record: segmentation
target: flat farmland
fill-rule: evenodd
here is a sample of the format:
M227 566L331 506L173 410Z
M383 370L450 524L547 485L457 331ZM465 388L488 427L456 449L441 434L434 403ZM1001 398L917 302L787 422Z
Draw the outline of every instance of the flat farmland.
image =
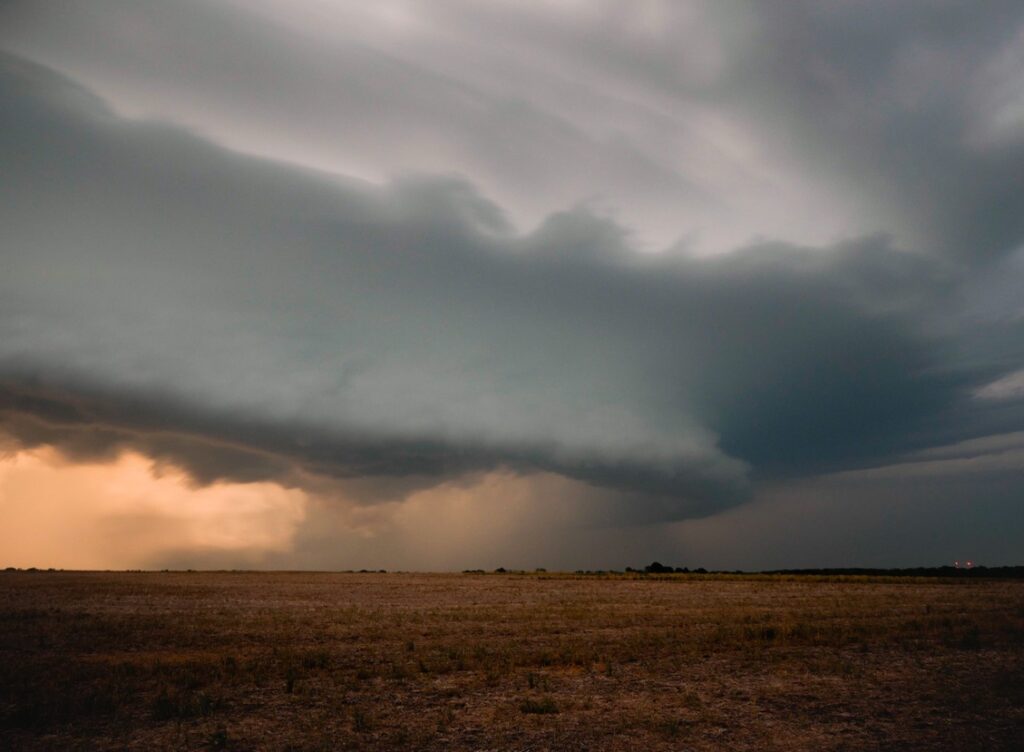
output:
M296 573L98 573L0 572L0 748L13 750L138 749L336 750L345 749L523 750L1011 750L1024 746L1024 581L783 576Z

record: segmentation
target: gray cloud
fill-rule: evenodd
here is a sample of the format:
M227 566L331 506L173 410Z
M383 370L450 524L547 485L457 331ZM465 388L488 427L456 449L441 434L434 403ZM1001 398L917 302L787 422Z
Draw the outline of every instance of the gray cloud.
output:
M571 12L528 3L403 5L323 2L214 4L194 0L176 4L105 2L70 8L12 3L0 39L6 48L75 76L100 92L123 112L182 124L232 148L382 182L406 170L461 173L500 203L521 228L531 227L554 210L586 201L613 211L639 237L657 248L682 237L703 252L723 252L759 236L818 245L880 231L895 237L897 246L961 257L1004 254L1019 245L1024 231L1015 199L1024 153L1024 94L1017 83L1024 73L1020 47L1024 13L1012 0L967 8L935 3L866 4L653 2L640 9L609 1Z
M129 448L186 470L195 483L267 480L378 504L492 472L573 479L610 526L710 515L804 480L914 461L916 456L1024 430L1022 312L1024 209L1015 183L1024 166L1024 128L1014 115L1017 15L943 10L926 19L905 7L872 14L848 7L678 5L623 26L613 4L564 20L540 8L443 4L435 17L382 18L353 6L322 8L352 23L320 34L303 14L191 3L126 6L114 24L104 5L61 12L14 3L6 8L0 64L2 262L0 281L0 422L18 446L54 445L75 459L108 459ZM508 47L486 51L469 34L498 34ZM689 237L656 254L646 242L687 233ZM999 466L1000 499L1017 481ZM676 56L676 35L701 42Z
M1019 210L1018 177L1024 167L1024 119L999 118L997 104L1010 110L1021 105L1020 92L1006 90L1004 80L1021 77L1024 59L1008 59L1008 51L1018 48L1024 27L1024 12L1018 3L989 3L982 12L955 4L911 3L897 6L799 3L758 5L763 34L737 87L743 108L753 106L781 127L778 134L794 153L833 174L836 180L855 184L858 193L874 193L876 210L887 228L905 232L905 241L924 249L935 249L966 260L1013 252L1024 240L1024 221Z
M11 380L34 376L94 400L97 446L132 443L109 432L123 426L155 455L168 454L189 467L200 481L222 476L247 480L260 471L279 475L283 459L263 463L234 448L188 452L181 436L139 439L139 432L164 430L249 446L320 472L354 475L446 475L500 464L556 471L611 486L731 502L742 498L747 465L805 472L812 465L864 460L906 445L909 430L952 400L964 377L931 372L942 364L939 337L927 329L927 315L944 300L952 283L942 265L891 251L880 238L818 251L769 244L710 259L636 256L618 226L582 211L554 215L528 236L510 234L498 209L461 181L416 179L382 189L338 182L278 165L239 157L163 125L123 122L75 87L30 64L8 61L4 90L13 121L4 134L4 159L11 168L5 222L11 247L3 354Z

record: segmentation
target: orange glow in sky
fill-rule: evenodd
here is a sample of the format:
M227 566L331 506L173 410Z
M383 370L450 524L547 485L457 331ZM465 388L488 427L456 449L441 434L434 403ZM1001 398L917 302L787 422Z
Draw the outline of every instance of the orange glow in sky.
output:
M136 453L126 453L111 464L70 464L51 448L17 452L0 458L0 517L5 522L0 529L0 566L30 566L86 569L158 567L161 556L189 550L270 551L288 550L299 523L305 518L308 499L304 492L270 483L222 483L195 488L182 472L164 467L156 474L150 460Z

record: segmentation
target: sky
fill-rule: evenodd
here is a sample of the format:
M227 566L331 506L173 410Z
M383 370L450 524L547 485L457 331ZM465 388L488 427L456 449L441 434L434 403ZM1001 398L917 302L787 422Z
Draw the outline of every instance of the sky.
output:
M2 2L0 12L0 565L21 567L358 569L619 568L652 562L726 569L1024 563L1024 4L1013 2L733 2L198 0L91 3Z

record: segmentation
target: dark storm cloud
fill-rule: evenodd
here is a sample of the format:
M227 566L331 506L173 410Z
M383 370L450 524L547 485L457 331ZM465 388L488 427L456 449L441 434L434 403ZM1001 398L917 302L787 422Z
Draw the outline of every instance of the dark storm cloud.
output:
M703 433L654 435L630 404L605 408L605 399L628 384L607 343L586 341L597 299L584 307L572 301L592 287L619 284L607 273L576 283L569 264L580 240L621 240L608 223L552 222L541 231L553 247L502 237L499 213L459 181L409 181L384 192L331 185L324 179L234 156L162 126L127 125L86 95L34 66L8 60L2 95L16 117L4 137L5 160L19 177L7 203L11 246L32 251L11 254L3 357L7 371L20 385L39 373L75 395L69 404L37 384L8 400L8 411L39 417L12 430L27 443L54 443L83 458L129 446L182 463L201 482L221 477L249 481L280 470L278 455L300 455L300 468L330 475L441 475L496 465L550 469L608 484L690 497L692 503L743 495L742 464L720 455ZM273 458L255 458L237 445L267 450ZM117 400L88 394L90 380ZM221 439L191 446L183 434ZM52 419L77 408L75 421Z
M816 251L768 244L712 259L637 257L618 226L582 211L553 216L527 237L508 233L499 210L459 180L409 180L381 189L349 184L225 152L173 128L121 121L83 91L34 65L6 59L2 88L5 111L12 114L1 140L8 172L4 200L8 244L3 349L8 429L26 444L53 443L76 457L106 456L126 446L184 466L198 481L272 479L298 484L300 475L446 477L497 466L553 471L609 487L675 498L680 514L734 503L745 495L748 462L763 472L798 472L871 459L913 445L913 431L973 383L969 374L942 370L943 341L928 323L954 283L941 265L891 251L882 238Z
M886 206L904 217L895 223L911 230L910 240L921 248L938 250L969 261L1015 251L1024 239L1024 214L1021 210L1020 177L1024 170L1024 93L1018 83L1024 70L1021 42L1024 37L1024 7L1015 2L994 2L979 6L924 2L884 4L796 2L755 4L762 33L733 84L737 106L760 113L776 125L775 141L842 180L857 184L861 192L875 192L883 214Z
M1014 380L1024 367L1021 161L1024 130L1006 88L1020 13L936 11L934 22L901 10L693 6L714 32L679 66L672 32L697 40L705 29L672 6L651 28L622 35L602 12L565 24L537 9L445 5L439 12L452 45L410 32L402 59L381 55L388 39L369 35L365 45L308 41L245 12L193 4L133 6L112 25L99 10L61 13L10 5L0 75L0 223L4 227L0 284L0 421L19 446L55 445L73 459L108 459L129 448L188 471L195 482L270 480L313 489L337 481L364 500L380 500L492 470L560 475L621 494L617 523L708 514L748 499L757 484L883 465L919 452L1024 429L1024 399ZM505 59L482 58L473 81L454 79L454 50L484 55L468 42L469 30L503 29L508 44L546 72L564 68L585 82L577 100L556 87L525 93ZM673 213L701 220L672 229L725 228L716 241L772 234L718 256L696 256L694 238L658 255L637 252L643 206L656 206L652 227ZM440 153L473 179L410 174L375 184L337 175L360 152L373 164L433 166L418 155ZM579 191L606 186L630 208L624 221L597 214ZM524 232L495 194L543 218ZM320 173L292 149L305 143L331 158ZM138 116L128 119L72 79L81 77ZM680 124L693 120L726 135L714 145ZM847 240L808 246L800 238L838 236ZM71 77L26 59L47 59Z

